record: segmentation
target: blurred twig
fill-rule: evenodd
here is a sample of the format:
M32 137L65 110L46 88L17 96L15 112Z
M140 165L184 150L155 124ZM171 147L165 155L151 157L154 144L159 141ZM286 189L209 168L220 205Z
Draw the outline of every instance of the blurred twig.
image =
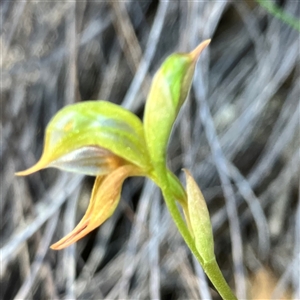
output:
M279 8L278 6L274 4L270 1L256 0L260 5L266 9L269 13L282 21L300 32L300 24L299 20L295 18L291 15L286 13L283 9Z

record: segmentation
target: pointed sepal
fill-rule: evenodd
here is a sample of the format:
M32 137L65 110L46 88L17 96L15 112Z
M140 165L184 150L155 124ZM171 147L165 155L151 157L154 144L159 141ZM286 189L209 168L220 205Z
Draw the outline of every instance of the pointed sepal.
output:
M21 171L16 173L17 176L25 176L33 173L45 168L50 167L58 168L62 170L71 172L93 176L105 175L114 170L121 165L124 164L124 160L105 149L97 146L86 146L81 148L74 150L53 160L53 158L49 152L45 151L39 161L33 166L25 171Z
M155 161L161 161L165 162L166 149L172 127L179 111L187 96L190 89L195 68L196 63L202 51L207 47L211 40L207 40L203 42L190 53L176 53L171 55L165 60L160 68L155 75L153 79L149 94L147 98L144 117L145 136L151 158Z
M141 169L146 170L150 168L149 156L145 142L142 122L139 118L129 111L119 106L109 102L103 101L86 101L64 107L54 116L48 125L46 130L44 148L41 158L36 165L26 171L18 172L17 175L27 175L47 167L57 167L64 170L77 172L92 175L98 175L105 174L120 164L119 158L140 167Z

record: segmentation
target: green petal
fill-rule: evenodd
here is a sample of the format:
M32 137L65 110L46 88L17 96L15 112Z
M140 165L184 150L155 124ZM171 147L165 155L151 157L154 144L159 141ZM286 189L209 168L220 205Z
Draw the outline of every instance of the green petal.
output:
M20 172L16 175L25 175L46 167L52 166L70 170L84 172L84 167L89 175L102 174L97 172L97 166L93 166L97 159L101 159L101 151L108 150L116 156L121 158L145 170L149 169L149 158L145 144L143 128L142 124L139 118L129 111L119 106L109 102L103 101L87 101L67 106L60 110L52 119L48 125L46 130L44 150L40 161L32 168L25 172ZM76 164L76 158L80 161Z
M155 161L165 162L166 148L173 124L181 107L187 96L191 85L194 71L197 60L200 54L207 45L209 44L210 40L206 40L190 53L176 53L169 56L163 63L161 67L154 76L149 94L146 103L144 120L145 136L151 158Z

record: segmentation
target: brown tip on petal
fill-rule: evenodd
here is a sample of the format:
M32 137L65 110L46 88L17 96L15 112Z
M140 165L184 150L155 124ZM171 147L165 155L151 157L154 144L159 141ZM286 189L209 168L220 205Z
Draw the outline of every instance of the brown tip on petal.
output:
M71 232L63 238L56 243L51 245L50 248L54 250L60 250L65 248L69 246L77 241L86 235L92 230L88 228L89 220L85 220L84 222L80 222L73 230L72 232Z
M199 57L203 50L210 44L211 40L212 39L208 39L204 41L197 46L194 50L189 53L194 60L196 61Z

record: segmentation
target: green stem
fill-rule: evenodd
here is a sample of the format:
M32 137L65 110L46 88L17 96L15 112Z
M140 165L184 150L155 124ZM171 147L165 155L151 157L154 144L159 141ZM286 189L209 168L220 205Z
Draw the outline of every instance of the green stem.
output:
M169 191L168 188L164 188L160 185L162 192L164 198L167 206L172 218L174 221L180 233L185 241L187 245L200 263L203 264L203 261L196 248L195 245L194 241L185 223L178 209L175 201L172 195Z
M176 204L174 196L171 189L168 181L168 177L166 168L162 168L161 166L157 166L156 171L156 175L153 179L156 183L161 189L164 198L169 211L179 231L187 245L196 258L203 268L205 272L221 296L225 300L235 300L237 299L226 282L223 276L215 259L209 263L205 263L196 248L193 237L191 235L180 213Z
M179 211L177 206L169 183L168 178L173 176L167 175L168 171L164 166L163 168L159 163L155 169L156 172L151 177L154 182L160 187L168 209L180 233L188 246L197 259L202 265L203 261L197 250L193 239ZM186 194L185 197L186 199Z
M236 296L235 296L225 280L223 276L215 259L210 262L203 265L202 266L205 272L223 299L237 300Z

